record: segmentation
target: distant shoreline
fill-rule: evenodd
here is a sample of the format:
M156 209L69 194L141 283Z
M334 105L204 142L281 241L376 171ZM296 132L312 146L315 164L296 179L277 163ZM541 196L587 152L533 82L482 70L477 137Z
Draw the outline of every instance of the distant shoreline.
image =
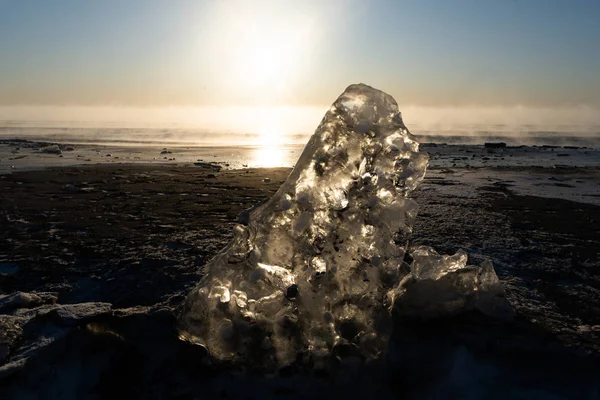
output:
M475 139L471 136L420 135L414 135L422 147L434 147L442 145L449 146L483 146L487 143L505 143L507 148L521 148L525 147L540 148L591 149L600 149L600 138L590 138L586 136L564 136L542 137L536 138L541 142L533 144L516 144L514 136L483 136L477 141L465 139ZM15 136L4 136L0 135L0 144L22 144L55 145L85 145L108 146L135 146L158 147L164 146L179 147L212 148L259 148L265 146L257 143L242 143L233 145L221 143L205 143L197 141L163 141L120 139L112 139L107 141L76 138L57 138L31 137L23 138ZM281 147L304 147L305 143L284 142L275 144ZM593 142L598 141L598 146L584 145L589 138ZM569 141L582 144L564 144ZM541 141L545 138L546 142Z
M144 144L126 143L83 143L59 141L37 141L21 138L0 138L0 174L26 170L39 170L51 167L60 167L85 165L144 164L193 165L199 163L209 163L225 169L265 168L274 167L293 167L303 150L304 145L281 145L277 144L261 146L240 144L232 145L171 145L164 143ZM484 167L493 168L534 167L555 168L600 167L600 150L582 146L545 144L529 146L523 145L514 146L498 140L492 142L504 144L487 147L483 144L465 145L446 143L421 143L420 150L430 153L430 169L468 168L472 169Z

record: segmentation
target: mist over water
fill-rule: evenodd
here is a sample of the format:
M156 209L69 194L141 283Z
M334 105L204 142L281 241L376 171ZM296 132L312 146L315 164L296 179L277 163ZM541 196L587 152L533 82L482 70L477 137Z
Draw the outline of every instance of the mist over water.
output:
M0 106L0 139L13 138L57 142L129 145L236 146L304 145L317 126L327 107L169 107L158 108L102 107ZM600 110L588 107L543 108L513 107L428 107L400 106L407 127L423 142L458 144L480 144L490 141L503 141L510 145L567 145L600 148Z

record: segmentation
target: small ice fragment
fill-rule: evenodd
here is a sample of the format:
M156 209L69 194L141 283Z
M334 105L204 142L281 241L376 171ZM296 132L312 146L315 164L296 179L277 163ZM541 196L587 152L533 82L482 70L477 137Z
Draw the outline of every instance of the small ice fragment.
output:
M414 260L411 267L413 276L417 279L432 279L436 280L448 273L458 270L465 267L467 263L467 253L460 249L454 256L443 255L439 255L433 248L425 246L421 246L412 251L411 255Z
M477 309L483 313L499 319L511 319L513 311L505 296L505 292L496 274L490 261L486 261L479 266L467 266L467 255L463 250L459 250L455 255L440 255L430 247L422 246L415 249L411 254L413 261L411 268L411 272L391 294L396 309L400 315L416 318L426 319L454 314L459 312Z
M62 151L58 145L54 144L52 145L48 145L41 148L40 149L39 151L42 153L49 154L54 154L58 155L62 154Z
M478 272L478 290L476 294L476 305L477 309L486 314L501 319L509 319L513 317L514 312L506 298L504 287L501 284L495 272L491 261L487 260L482 263Z

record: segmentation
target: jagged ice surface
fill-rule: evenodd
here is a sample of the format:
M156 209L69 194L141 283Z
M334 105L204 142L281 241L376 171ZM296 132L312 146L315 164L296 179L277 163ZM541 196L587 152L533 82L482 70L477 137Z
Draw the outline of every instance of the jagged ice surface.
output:
M413 289L422 281L438 282L442 276L454 276L466 269L475 271L472 281L463 285L465 293L471 295L480 288L477 267L466 267L466 253L440 260L431 255L416 255L410 272L403 260L417 210L417 204L407 196L424 177L428 161L427 154L418 152L418 143L405 126L395 100L387 94L363 84L349 86L332 105L311 137L290 176L270 200L250 213L246 225L237 225L232 242L204 267L206 274L182 304L180 318L180 338L202 345L217 359L258 362L266 368L289 364L297 360L299 354L309 355L315 363L332 355L354 355L367 358L376 357L386 349L391 329L390 310L394 303L406 298L420 306L427 303ZM490 264L485 276L496 289L497 278ZM441 307L452 312L457 307Z
M467 266L467 253L460 249L455 255L439 255L433 248L426 246L421 246L412 250L410 254L413 259L411 266L411 273L406 275L392 295L395 303L395 310L403 316L423 318L432 318L445 315L450 315L463 311L476 309L491 316L502 319L508 319L512 317L512 309L506 299L504 290L489 260L478 266Z

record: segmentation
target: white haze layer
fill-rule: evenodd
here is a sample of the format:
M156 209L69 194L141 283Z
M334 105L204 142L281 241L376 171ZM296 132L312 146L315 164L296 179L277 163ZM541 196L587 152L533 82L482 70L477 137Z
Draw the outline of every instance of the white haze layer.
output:
M162 128L202 129L208 132L260 133L266 130L276 131L283 135L302 133L310 134L329 106L231 107L180 107L62 106L0 106L0 127L18 126L33 127L79 127ZM525 127L530 130L572 132L592 135L600 132L600 108L587 106L552 107L502 106L487 107L471 106L429 107L410 105L400 105L404 116L410 116L412 130L430 131L440 134L467 127L488 127L505 133L519 135Z

